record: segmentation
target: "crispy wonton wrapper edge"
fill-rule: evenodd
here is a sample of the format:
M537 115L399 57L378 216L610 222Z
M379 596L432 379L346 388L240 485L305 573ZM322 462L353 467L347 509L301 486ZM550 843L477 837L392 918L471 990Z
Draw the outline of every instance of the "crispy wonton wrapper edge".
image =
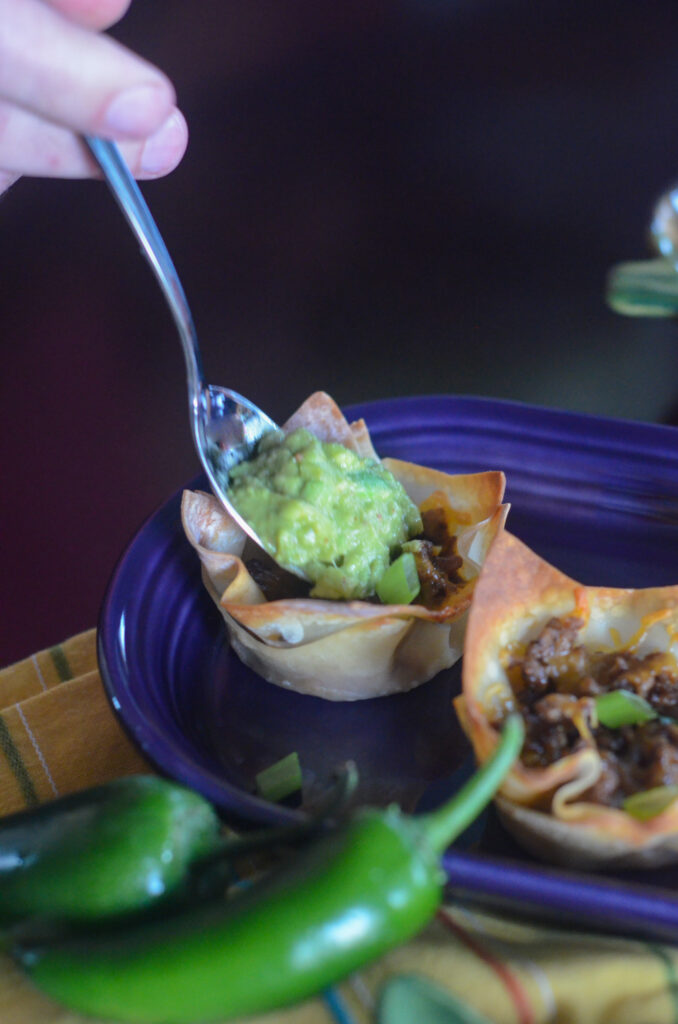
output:
M298 597L267 602L243 561L247 539L211 493L185 491L182 501L182 521L186 535L200 557L204 584L223 615L233 648L245 663L273 684L332 700L366 699L414 688L455 663L461 657L467 614L478 571L497 533L502 531L509 506L502 504L506 478L498 471L454 476L398 460L382 460L417 504L438 489L448 497L458 521L458 549L464 560L464 574L468 581L444 608L433 611L418 605L388 606L362 601L341 602ZM322 392L312 395L283 427L286 432L303 426L325 441L336 441L367 457L376 457L364 421L349 424L334 402Z
M652 628L667 627L671 638L678 629L678 585L640 590L584 586L553 567L505 530L492 546L477 582L465 640L462 693L454 705L480 764L488 758L498 742L498 730L491 724L512 707L510 683L501 665L512 645L524 645L552 616L578 614L595 636L610 635L643 636ZM657 866L678 861L678 801L648 821L641 821L619 809L577 799L598 779L602 762L589 732L590 744L544 768L529 768L517 761L504 781L496 803L502 821L522 846L542 859L558 864L588 868Z

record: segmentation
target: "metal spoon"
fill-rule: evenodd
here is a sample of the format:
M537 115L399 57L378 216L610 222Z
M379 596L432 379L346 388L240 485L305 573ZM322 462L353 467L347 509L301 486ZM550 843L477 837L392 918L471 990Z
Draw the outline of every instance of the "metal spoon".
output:
M272 419L250 401L234 391L205 383L196 330L186 297L178 275L165 244L149 209L116 144L99 138L85 137L86 142L143 251L160 285L178 330L186 364L190 423L194 444L213 491L230 515L257 544L264 546L250 524L240 516L229 500L227 487L230 469L251 456L263 435L278 428Z

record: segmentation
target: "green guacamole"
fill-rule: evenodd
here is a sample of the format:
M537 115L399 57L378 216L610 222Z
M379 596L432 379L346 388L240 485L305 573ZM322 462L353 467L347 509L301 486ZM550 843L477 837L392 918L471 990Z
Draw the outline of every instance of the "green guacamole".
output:
M252 525L269 553L282 566L299 568L313 584L312 596L334 599L351 599L371 596L399 546L423 529L419 511L395 477L379 463L360 456L337 443L322 442L305 429L298 429L286 437L276 433L263 438L256 457L232 469L228 496L239 513Z

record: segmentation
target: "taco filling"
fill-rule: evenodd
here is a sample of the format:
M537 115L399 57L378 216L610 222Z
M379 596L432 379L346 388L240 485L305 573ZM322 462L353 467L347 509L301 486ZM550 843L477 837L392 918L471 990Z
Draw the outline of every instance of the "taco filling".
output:
M601 771L595 783L579 795L580 800L643 813L644 806L638 795L653 792L656 806L658 789L666 787L667 797L674 796L669 787L678 787L678 662L671 652L654 651L640 655L630 648L609 652L590 650L579 639L585 622L575 615L551 618L519 656L515 652L508 658L507 673L515 701L524 718L527 733L520 760L527 769L544 768L593 743L601 758Z
M371 603L418 604L433 610L443 608L468 584L463 572L464 561L458 550L457 527L448 501L442 492L434 492L417 511L418 530L411 539L390 546L380 559L378 572L373 575L361 598ZM345 574L343 561L340 566L318 562L314 568L315 582L305 581L285 569L282 565L255 552L244 557L244 564L268 601L289 597L320 597L349 598L356 579ZM388 568L403 560L403 556L412 558L414 581L409 592L403 592L404 583L397 581L389 601L382 585ZM357 554L353 560L354 568L359 559Z

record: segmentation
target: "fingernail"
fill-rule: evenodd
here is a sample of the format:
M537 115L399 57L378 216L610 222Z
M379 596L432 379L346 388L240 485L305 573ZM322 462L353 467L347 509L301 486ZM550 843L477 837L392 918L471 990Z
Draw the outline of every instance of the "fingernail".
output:
M111 101L104 113L104 127L114 135L143 136L157 124L158 115L168 107L167 88L160 84L148 84L129 89L116 95Z
M185 147L187 130L183 115L176 109L156 133L147 140L142 151L140 161L140 168L143 173L152 175L161 173L174 167L181 156Z

